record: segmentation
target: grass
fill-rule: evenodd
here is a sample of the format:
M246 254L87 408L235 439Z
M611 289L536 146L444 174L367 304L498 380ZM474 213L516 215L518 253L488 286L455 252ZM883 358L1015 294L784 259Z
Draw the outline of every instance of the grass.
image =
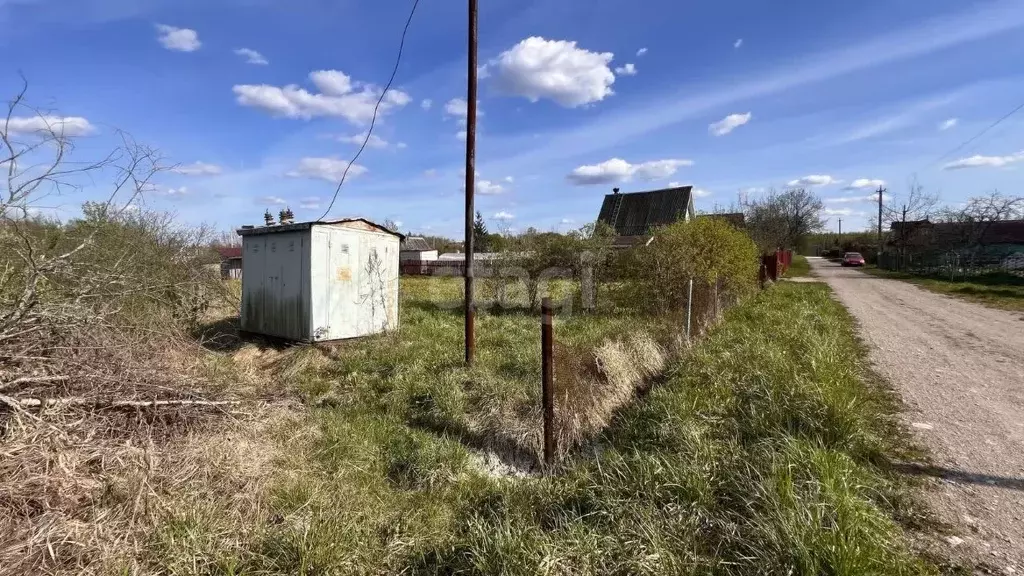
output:
M784 277L803 277L810 276L811 269L806 257L801 255L793 254L791 265L784 275Z
M982 274L963 281L951 281L940 276L925 276L885 270L873 266L864 268L865 272L880 277L896 279L909 282L931 291L961 298L993 308L1014 311L1024 311L1024 276L1001 272Z
M907 450L893 417L897 404L861 372L864 354L854 335L852 320L823 285L783 283L728 312L723 324L669 365L663 380L639 401L617 408L596 436L568 454L552 476L526 474L485 447L504 435L516 443L522 422L536 422L539 374L537 317L523 313L482 314L477 325L479 362L472 370L460 366L461 325L456 314L425 305L425 290L458 290L409 282L404 286L401 334L350 343L335 349L302 348L292 352L290 380L314 407L307 421L277 432L276 475L248 534L227 539L217 516L179 508L155 535L148 563L156 573L187 574L925 574L934 570L911 553L898 520L915 517L903 484L885 470L889 457ZM655 320L597 316L560 319L555 330L580 351ZM593 379L591 388L572 390L579 396L601 396L609 384ZM626 341L620 345L638 355L649 345Z

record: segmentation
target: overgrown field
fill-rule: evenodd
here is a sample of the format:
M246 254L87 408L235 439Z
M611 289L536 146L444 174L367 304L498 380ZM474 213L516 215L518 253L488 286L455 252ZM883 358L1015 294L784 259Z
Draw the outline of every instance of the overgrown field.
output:
M933 570L910 552L901 525L917 518L900 482L886 472L887 458L904 450L892 400L865 378L850 318L822 285L780 284L728 312L723 323L668 365L666 377L639 400L615 412L610 425L566 455L553 475L543 477L529 470L531 422L535 422L539 378L537 317L522 313L483 314L478 321L478 367L461 367L461 324L458 314L424 303L418 279L403 290L402 333L329 349L253 350L250 345L234 353L238 362L272 362L314 407L308 418L279 423L263 445L260 461L266 489L240 495L247 529L237 531L237 518L200 501L169 507L141 562L146 569L175 574L851 574L922 574ZM581 347L636 327L633 320L575 317L557 322L556 334ZM600 396L599 391L579 389L573 397ZM505 434L510 449L501 450L493 441Z
M1024 311L1024 276L1005 272L995 272L974 276L967 280L951 281L940 276L926 276L883 270L872 266L864 268L865 272L884 277L897 279L909 282L931 291L961 298L993 308L1015 311Z

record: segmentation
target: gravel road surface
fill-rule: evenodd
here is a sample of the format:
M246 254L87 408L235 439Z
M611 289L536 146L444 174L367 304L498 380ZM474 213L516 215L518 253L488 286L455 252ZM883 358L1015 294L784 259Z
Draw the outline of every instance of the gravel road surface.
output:
M960 534L945 539L955 557L971 548L984 562L1008 574L1024 574L1024 314L995 310L927 291L902 281L876 277L817 258L810 259L814 274L826 281L860 324L861 335L871 348L870 358L874 366L901 393L910 410L904 417L920 442L933 452L932 466L911 466L909 471L934 477L939 488L928 495L941 518L959 528Z

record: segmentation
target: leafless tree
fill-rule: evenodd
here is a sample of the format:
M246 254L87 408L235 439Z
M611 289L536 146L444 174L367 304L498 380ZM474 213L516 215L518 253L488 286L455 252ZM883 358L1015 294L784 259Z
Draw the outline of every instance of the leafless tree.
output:
M779 248L791 248L801 246L810 234L820 231L825 225L820 216L823 206L821 199L805 188L795 188L779 193L773 190L756 199L745 199L743 206L747 230L762 251L773 251Z
M892 241L897 246L901 262L905 260L908 246L914 242L917 223L926 220L931 216L935 215L939 199L938 194L927 192L914 176L908 184L906 194L892 199L887 203L883 204L882 213L883 228L889 227L892 231Z
M1009 220L1024 219L1024 197L1008 195L995 191L985 195L970 198L962 207L947 207L937 212L937 219L941 222L952 224L949 240L956 245L950 248L962 248L972 264L985 242L990 230L995 223Z

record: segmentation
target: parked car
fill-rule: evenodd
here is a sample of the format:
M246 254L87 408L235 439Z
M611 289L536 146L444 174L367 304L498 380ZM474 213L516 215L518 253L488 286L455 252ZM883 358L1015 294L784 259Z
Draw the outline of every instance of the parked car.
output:
M852 252L848 252L844 254L841 265L845 267L848 266L865 266L865 261L863 257L860 253Z

